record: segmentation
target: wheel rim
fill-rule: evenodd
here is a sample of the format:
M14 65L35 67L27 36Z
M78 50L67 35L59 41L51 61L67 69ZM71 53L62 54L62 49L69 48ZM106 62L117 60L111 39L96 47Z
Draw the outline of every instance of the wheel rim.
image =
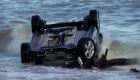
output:
M94 50L94 45L92 41L87 41L85 45L85 55L89 60L92 56L93 58Z

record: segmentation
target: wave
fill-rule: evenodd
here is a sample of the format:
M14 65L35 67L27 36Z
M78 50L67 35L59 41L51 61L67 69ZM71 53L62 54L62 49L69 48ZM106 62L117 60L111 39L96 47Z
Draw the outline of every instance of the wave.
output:
M29 27L26 23L16 22L7 22L2 25L0 27L8 27L8 29L4 30L5 29L1 29L0 34L0 43L3 45L0 45L0 48L1 52L12 53L19 53L20 51L20 44L23 42L29 42L30 40L31 35L31 31L30 26Z
M111 68L115 68L123 70L127 70L127 71L131 68L135 68L140 69L140 44L138 44L131 42L127 43L129 42L124 43L126 42L121 42L117 40L112 40L109 36L109 34L103 34L104 38L102 43L101 46L102 44L101 48L100 55L105 53L106 49L110 49L108 51L107 59L109 60L110 59L121 58L136 59L138 60L137 64L130 65L118 66L114 66Z
M13 54L18 54L19 56L20 52L20 47L21 43L25 42L29 42L31 38L31 30L29 25L25 23L19 22L7 22L0 25L1 28L0 33L0 43L1 43L0 47L0 51L3 53L6 52L4 53ZM108 49L109 49L107 57L107 59L122 58L132 58L139 59L140 55L140 48L139 44L134 43L132 42L126 43L116 40L111 39L111 38L108 33L103 33L104 38L103 39L103 43L102 41L100 55L105 53L105 50ZM126 67L125 65L125 69L132 67L136 67L136 66L133 65L129 66ZM121 69L124 67L118 67Z

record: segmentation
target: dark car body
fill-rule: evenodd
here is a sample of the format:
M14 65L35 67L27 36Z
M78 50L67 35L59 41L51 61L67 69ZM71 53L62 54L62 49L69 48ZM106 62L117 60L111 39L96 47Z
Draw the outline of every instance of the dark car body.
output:
M27 43L22 43L21 46L21 59L22 63L36 62L34 63L36 64L41 64L45 63L47 65L60 65L61 62L63 67L68 67L91 68L92 66L96 66L96 62L97 62L100 49L100 45L102 41L102 35L100 32L99 19L99 15L97 11L98 10L90 10L89 15L86 16L82 21L72 22L64 22L52 24L46 24L46 22L39 17L41 16L36 15L32 16L31 24L32 32L33 35L32 36L31 42Z

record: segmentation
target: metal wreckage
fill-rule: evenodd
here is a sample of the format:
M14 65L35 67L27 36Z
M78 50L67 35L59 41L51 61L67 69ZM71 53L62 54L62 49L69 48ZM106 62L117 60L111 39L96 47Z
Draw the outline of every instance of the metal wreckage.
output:
M48 24L38 15L33 15L31 19L31 23L32 37L30 42L24 43L21 44L21 62L24 63L30 63L32 62L39 65L45 63L45 65L56 66L60 66L70 68L88 68L97 67L100 69L105 69L112 66L117 65L127 65L129 61L133 61L135 60L121 58L117 59L107 60L106 58L108 50L108 48L105 53L105 54L102 55L100 59L99 60L100 45L102 42L103 37L101 32L100 31L100 21L99 14L97 10L90 10L88 14L83 20L79 21L55 23L56 24ZM133 71L137 71L134 69L130 70Z

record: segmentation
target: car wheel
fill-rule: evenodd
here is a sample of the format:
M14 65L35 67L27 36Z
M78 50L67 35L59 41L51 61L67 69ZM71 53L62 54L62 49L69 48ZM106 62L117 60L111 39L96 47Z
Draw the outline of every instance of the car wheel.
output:
M92 39L88 38L84 38L80 39L77 45L77 52L81 58L82 58L83 62L89 62L94 61L95 56L94 55L96 51L96 47L94 41Z
M97 10L90 10L89 15L90 24L93 25L95 25L99 31L100 29L100 21L99 14Z
M30 58L29 51L30 47L29 43L22 43L21 46L21 62L24 63L29 63L30 62Z
M35 33L37 30L37 32L41 31L42 27L41 29L41 17L38 15L34 15L33 17L32 15L31 21L31 25L32 33Z

